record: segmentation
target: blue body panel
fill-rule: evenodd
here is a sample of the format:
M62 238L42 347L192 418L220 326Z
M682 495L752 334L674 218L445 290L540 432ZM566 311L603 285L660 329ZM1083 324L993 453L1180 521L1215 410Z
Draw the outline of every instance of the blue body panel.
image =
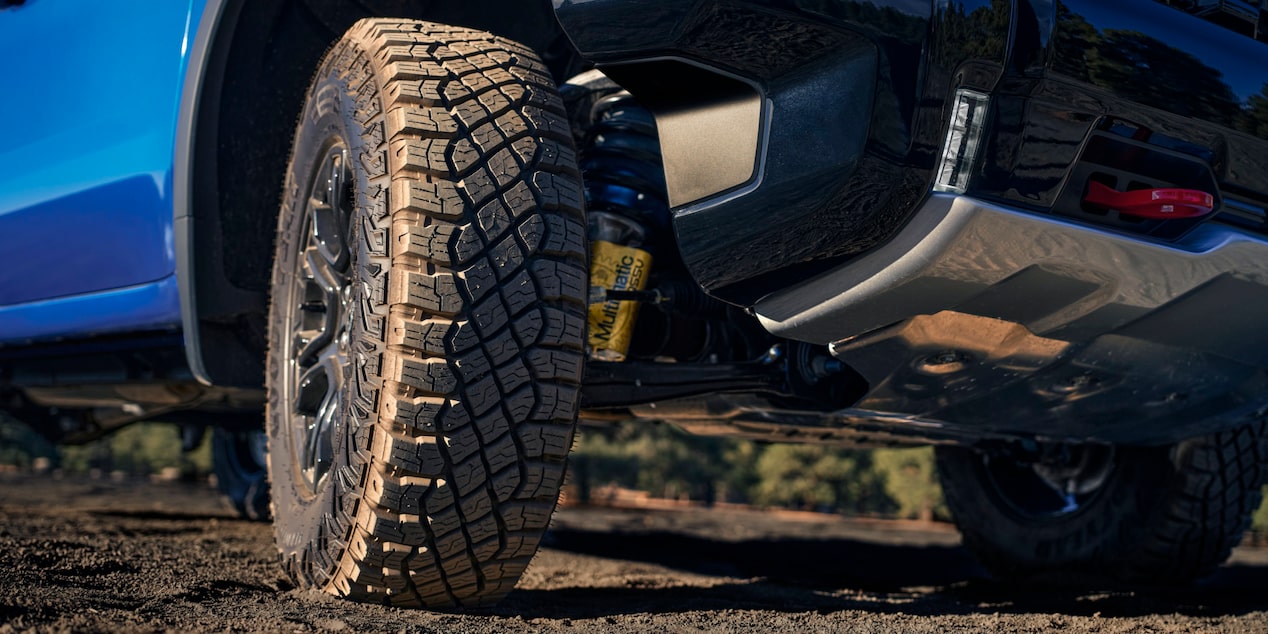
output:
M179 325L178 305L179 301L176 279L174 275L158 281L136 286L64 298L26 303L14 306L0 306L0 330L7 344L54 339L85 334L100 334L177 329Z
M0 58L9 61L0 82L0 139L0 344L50 338L81 337L112 331L177 327L181 319L174 275L172 175L177 119L190 42L204 1L91 3L37 0L0 12Z

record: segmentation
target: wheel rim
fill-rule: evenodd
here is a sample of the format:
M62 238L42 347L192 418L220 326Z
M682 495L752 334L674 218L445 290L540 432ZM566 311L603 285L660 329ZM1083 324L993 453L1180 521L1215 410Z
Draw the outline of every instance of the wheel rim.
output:
M1076 514L1088 506L1106 487L1115 466L1115 453L1112 446L1089 444L1044 447L1044 456L1040 459L1018 460L1011 456L983 455L982 465L988 481L996 494L1014 514L1025 520L1051 520Z
M351 204L351 177L345 144L332 140L313 173L307 198L303 203L303 217L286 322L289 326L286 378L290 444L299 481L312 493L316 492L329 472L334 454L334 439L342 418L342 387L349 368L350 314L352 299L350 273L352 259L348 239Z

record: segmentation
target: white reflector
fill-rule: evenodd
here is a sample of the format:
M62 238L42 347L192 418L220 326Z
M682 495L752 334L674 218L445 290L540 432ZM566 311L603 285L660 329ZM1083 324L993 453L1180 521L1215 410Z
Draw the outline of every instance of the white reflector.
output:
M989 95L966 89L957 89L955 97L955 106L953 118L946 137L934 190L955 193L965 193L980 143L989 101Z

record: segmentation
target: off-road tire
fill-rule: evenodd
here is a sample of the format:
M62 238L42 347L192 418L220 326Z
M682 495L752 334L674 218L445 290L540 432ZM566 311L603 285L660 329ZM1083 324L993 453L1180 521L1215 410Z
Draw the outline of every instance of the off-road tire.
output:
M218 490L242 518L258 521L268 520L270 516L270 497L264 453L260 448L262 431L256 430L233 430L216 427L212 431L212 462Z
M361 20L327 53L314 79L297 132L280 215L270 320L268 428L276 537L283 565L298 584L361 601L442 609L490 605L510 591L537 550L558 498L575 426L585 338L587 252L580 180L566 114L547 71L533 52L516 43L479 31L406 20ZM309 490L289 439L292 405L283 395L291 360L286 297L296 280L308 188L327 137L346 144L352 184L347 365L339 388L340 410L332 431L333 458L328 473Z
M1261 422L1163 447L1149 448L1117 447L1112 474L1088 503L1074 513L1048 518L1023 518L1011 509L987 475L981 455L971 450L951 447L937 448L937 460L946 502L963 536L964 544L996 577L1061 583L1094 580L1151 585L1183 584L1206 576L1222 563L1241 539L1261 501L1261 488L1268 473L1268 429Z

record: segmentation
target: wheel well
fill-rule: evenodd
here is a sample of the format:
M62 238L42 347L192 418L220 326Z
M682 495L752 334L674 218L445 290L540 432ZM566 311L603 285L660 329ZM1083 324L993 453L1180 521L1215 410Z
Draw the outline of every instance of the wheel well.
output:
M225 0L206 58L193 131L190 203L192 283L182 284L182 293L191 293L196 320L186 320L187 351L191 365L204 381L219 385L262 386L266 341L267 301L277 210L294 130L308 84L323 54L354 22L365 17L403 17L481 29L522 42L539 52L559 82L581 69L580 59L556 22L550 0L479 0L460 2L393 0L298 0L270 3Z

